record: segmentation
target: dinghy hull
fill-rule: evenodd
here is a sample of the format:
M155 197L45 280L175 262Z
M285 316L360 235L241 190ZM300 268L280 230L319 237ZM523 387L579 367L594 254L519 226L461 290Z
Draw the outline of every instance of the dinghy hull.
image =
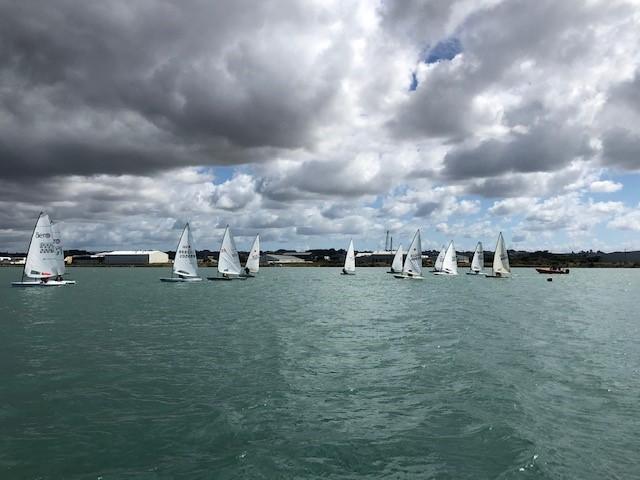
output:
M224 281L241 280L245 280L248 278L239 276L237 277L211 277L207 277L207 280L214 281Z
M47 282L33 281L17 282L13 282L10 284L14 287L47 287L62 286L70 284L75 284L75 281L56 281L52 280Z
M162 282L173 283L189 283L198 282L202 281L202 278L198 277L190 278L184 278L174 277L172 278L160 278L161 283Z

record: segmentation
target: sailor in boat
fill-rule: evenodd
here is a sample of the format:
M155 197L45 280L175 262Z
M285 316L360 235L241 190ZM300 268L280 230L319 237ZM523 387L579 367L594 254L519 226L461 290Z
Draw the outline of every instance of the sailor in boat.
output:
M249 275L250 273L250 269L247 267L245 267L244 270L246 275Z
M347 275L348 273L345 267L344 269L343 267L342 272L343 274Z

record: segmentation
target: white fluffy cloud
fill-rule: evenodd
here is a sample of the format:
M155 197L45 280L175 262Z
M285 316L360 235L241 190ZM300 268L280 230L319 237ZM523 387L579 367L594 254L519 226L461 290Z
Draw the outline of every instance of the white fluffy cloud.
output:
M612 193L620 190L623 188L623 184L618 182L614 182L609 180L601 180L599 181L595 181L590 184L589 188L591 192L598 193Z

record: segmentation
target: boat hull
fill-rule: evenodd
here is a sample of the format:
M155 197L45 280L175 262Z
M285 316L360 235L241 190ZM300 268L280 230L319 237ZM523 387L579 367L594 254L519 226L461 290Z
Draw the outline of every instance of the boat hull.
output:
M239 276L237 277L207 277L207 280L214 281L226 281L241 280L245 280L248 278L246 277Z
M173 283L188 283L199 282L203 279L199 277L187 278L171 277L173 278L160 278L161 283L162 282Z
M355 275L355 272L341 272L341 276L342 275L352 276Z
M485 276L486 274L482 272L466 272L467 275L478 276Z
M422 280L425 278L422 276L414 275L398 274L394 274L394 278L403 279L407 279Z
M512 277L509 275L499 275L487 274L486 273L485 278L502 279L508 279Z
M13 282L10 284L14 287L51 287L68 285L77 283L74 281L66 281L64 280L60 281L50 280L52 281L45 282L35 281Z
M239 276L242 278L255 278L256 276L257 275L249 274L243 274Z
M568 274L570 273L569 269L558 270L545 268L536 268L536 271L541 274Z
M433 272L434 275L445 276L456 276L459 274L453 273L449 273L441 271L437 271L439 272Z

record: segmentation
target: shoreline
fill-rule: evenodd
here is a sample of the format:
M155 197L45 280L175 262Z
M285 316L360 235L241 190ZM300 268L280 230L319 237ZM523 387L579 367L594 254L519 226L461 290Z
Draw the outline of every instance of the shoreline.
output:
M158 268L162 269L167 268L171 268L173 264L167 264L131 265L67 265L66 268ZM604 264L582 265L569 265L563 265L563 268L574 269L633 269L640 268L639 264ZM310 263L306 264L261 265L259 268L343 268L343 264L317 264ZM511 268L546 268L550 266L549 264L539 264L535 265L529 264L511 264ZM357 265L357 268L389 268L389 265ZM10 268L23 269L23 265L0 264L0 268ZM199 264L197 268L216 268L216 265ZM458 269L468 269L469 265L458 265ZM423 265L423 268L432 268L434 265ZM490 267L486 267L485 270L490 270Z

